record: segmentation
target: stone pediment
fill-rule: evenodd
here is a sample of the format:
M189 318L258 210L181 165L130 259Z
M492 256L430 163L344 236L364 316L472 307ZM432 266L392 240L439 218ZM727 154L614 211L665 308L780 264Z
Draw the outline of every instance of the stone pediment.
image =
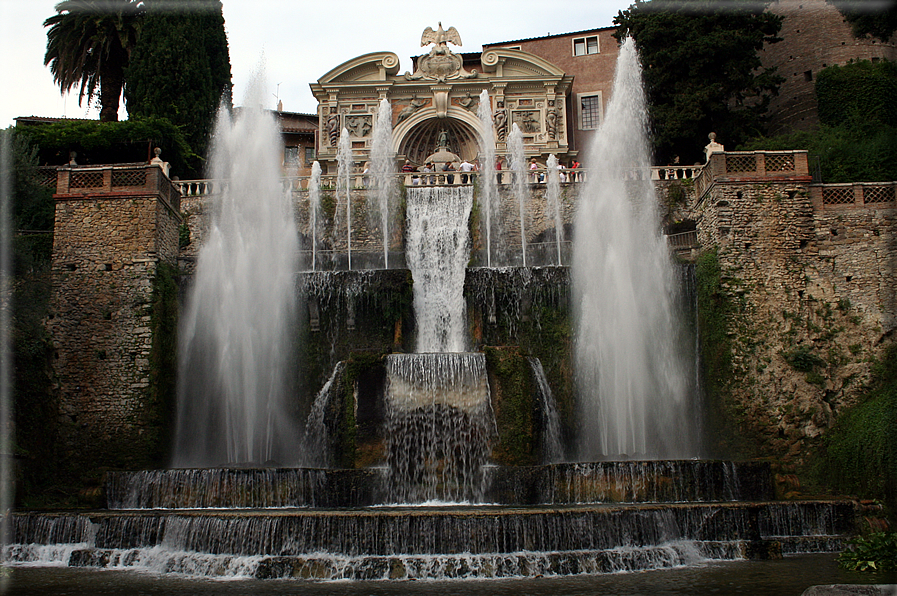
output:
M375 52L360 56L345 62L334 68L317 80L320 85L327 84L372 81L385 81L389 77L395 76L399 69L399 57L393 52Z
M502 48L495 48L483 52L481 61L485 74L492 77L561 77L565 75L564 71L552 63L538 56L524 51Z

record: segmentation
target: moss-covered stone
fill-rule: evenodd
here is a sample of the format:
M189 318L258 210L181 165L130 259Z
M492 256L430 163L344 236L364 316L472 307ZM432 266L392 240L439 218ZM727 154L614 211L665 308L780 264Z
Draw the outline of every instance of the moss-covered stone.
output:
M492 459L497 463L503 465L533 465L539 462L538 441L540 427L538 414L539 408L529 363L517 348L502 348L486 347L485 351L490 384L492 402L498 431L498 438L492 452Z

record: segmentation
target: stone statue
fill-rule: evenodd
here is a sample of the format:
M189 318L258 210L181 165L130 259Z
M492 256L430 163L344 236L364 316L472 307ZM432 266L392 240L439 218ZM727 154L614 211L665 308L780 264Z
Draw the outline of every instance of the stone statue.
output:
M334 107L329 115L326 126L330 144L333 147L337 147L340 133L340 118Z
M455 27L450 27L446 32L442 27L441 22L438 22L438 31L434 31L431 27L427 27L422 34L421 43L422 48L432 43L435 44L434 50L440 53L448 51L446 44L451 43L459 47L463 45L459 34Z
M448 79L459 79L474 78L478 75L476 71L468 72L463 67L463 58L455 54L448 48L447 44L451 43L458 46L462 45L460 36L454 26L444 31L440 22L436 31L429 27L424 30L421 40L421 47L434 44L429 53L417 60L417 70L413 73L406 72L404 76L408 80L428 79L444 82Z
M438 136L437 145L437 152L441 150L447 150L448 144L448 135L446 131L442 130Z
M507 134L507 112L504 108L504 102L497 102L497 108L493 114L493 118L496 132L496 137L499 142L505 142Z
M552 107L547 110L546 115L546 126L548 138L552 140L556 140L557 136L557 112L556 108Z
M465 96L459 100L459 105L469 111L476 113L479 103L479 98L471 95L472 94L468 91Z
M716 141L717 133L711 132L708 136L710 143L704 147L705 157L705 161L709 162L710 156L713 153L724 152L725 150L724 146Z
M425 105L426 101L418 98L414 95L410 101L410 104L401 110L397 118L397 123L400 123L411 116L415 112Z

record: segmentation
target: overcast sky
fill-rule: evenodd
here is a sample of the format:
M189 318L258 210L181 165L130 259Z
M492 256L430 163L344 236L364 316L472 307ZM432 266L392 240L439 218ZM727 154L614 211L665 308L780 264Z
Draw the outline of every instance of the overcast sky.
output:
M359 55L377 51L394 51L400 59L400 73L411 69L410 57L421 53L420 38L425 27L456 27L464 44L459 51L480 51L483 44L611 26L616 12L629 6L628 0L457 0L450 2L375 0L223 0L233 79L235 104L240 106L246 85L255 69L264 61L271 108L276 107L278 95L287 111L313 113L317 107L308 85L336 66ZM57 0L0 0L0 51L3 86L0 95L0 129L13 124L15 116L38 116L80 118L99 118L96 110L78 106L78 95L61 96L43 59L46 43L45 19L53 14Z

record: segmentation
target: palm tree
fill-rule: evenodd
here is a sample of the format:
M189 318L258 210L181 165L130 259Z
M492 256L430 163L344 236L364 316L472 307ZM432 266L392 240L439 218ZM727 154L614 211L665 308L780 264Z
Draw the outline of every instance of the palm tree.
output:
M44 26L49 28L45 60L62 92L67 92L80 83L79 106L86 96L88 103L98 95L101 108L100 121L117 121L118 107L129 57L139 35L140 19L144 10L144 3L139 0L65 0L56 5L57 14L45 20Z

